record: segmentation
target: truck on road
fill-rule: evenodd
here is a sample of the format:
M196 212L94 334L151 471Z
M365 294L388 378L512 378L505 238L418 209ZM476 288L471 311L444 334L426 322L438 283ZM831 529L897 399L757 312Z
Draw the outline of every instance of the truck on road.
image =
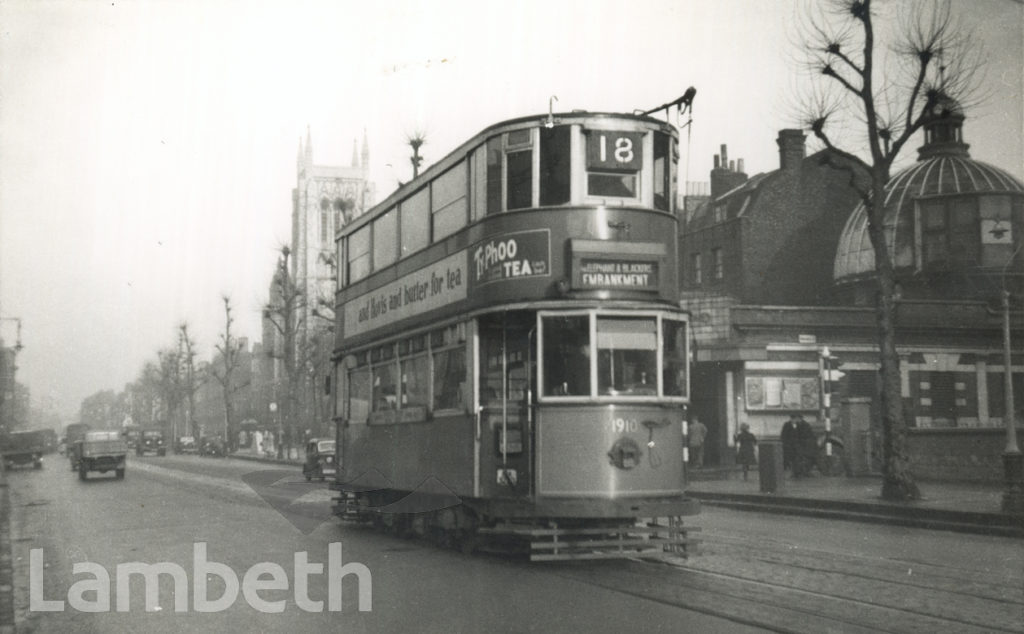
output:
M76 452L79 456L78 465L78 471L80 480L86 480L89 471L98 471L102 473L113 470L117 479L123 479L125 474L127 444L117 431L89 431L77 444Z
M6 470L16 465L20 466L32 464L33 468L38 469L42 468L42 456L46 449L46 439L45 430L18 430L6 434L0 437L0 455L2 455L2 466Z

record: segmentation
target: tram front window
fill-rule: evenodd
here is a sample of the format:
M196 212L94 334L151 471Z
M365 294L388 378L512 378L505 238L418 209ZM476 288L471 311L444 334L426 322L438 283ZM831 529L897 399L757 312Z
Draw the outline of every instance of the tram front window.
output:
M544 380L545 394L561 396L587 396L591 394L590 371L589 319L587 315L569 316L545 317L543 325L544 329Z
M623 395L646 396L657 394L657 321L654 317L643 318L599 317L597 323L598 390L600 395Z

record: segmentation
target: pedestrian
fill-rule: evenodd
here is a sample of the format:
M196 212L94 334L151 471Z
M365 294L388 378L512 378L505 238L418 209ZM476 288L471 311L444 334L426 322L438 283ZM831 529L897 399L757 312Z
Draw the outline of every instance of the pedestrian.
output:
M812 426L801 416L797 416L794 445L795 451L793 466L793 477L804 477L809 475L816 459L818 448L816 439Z
M688 427L688 433L689 461L691 466L699 469L703 469L704 457L704 445L707 433L707 428L695 415Z
M742 467L744 481L748 479L748 472L751 465L757 464L755 449L757 442L755 435L750 432L748 424L744 423L740 425L740 432L735 435L734 439L737 446L737 461Z
M796 427L799 416L796 414L791 414L789 419L783 426L781 431L780 438L782 445L784 469L792 469L796 452Z

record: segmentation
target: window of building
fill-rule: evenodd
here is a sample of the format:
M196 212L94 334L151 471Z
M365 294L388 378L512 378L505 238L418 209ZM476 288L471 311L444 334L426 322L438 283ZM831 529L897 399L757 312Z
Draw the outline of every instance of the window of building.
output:
M466 225L467 219L467 168L465 163L460 163L433 181L430 188L432 200L431 205L433 224L433 239L436 241L454 233Z
M370 225L366 225L353 233L348 238L348 257L347 266L349 277L349 282L353 283L368 276L371 271L370 232Z
M715 280L722 280L724 277L724 260L722 248L714 248L711 250L713 270L713 276Z
M401 257L405 257L427 246L430 241L429 191L425 187L402 202L400 206L401 214L400 230L401 234Z
M1022 219L1020 199L1017 203L1016 220L1013 211L1013 200L1010 196L1000 195L992 195L979 197L981 256L982 265L990 267L1002 267L1007 265L1021 241L1020 230ZM1015 259L1019 262L1021 258L1019 250Z
M569 202L571 173L570 166L570 126L556 126L552 128L540 128L540 205L545 206L563 204Z
M392 209L373 220L373 262L376 269L382 268L396 261L398 256L397 232L398 228L398 214L396 209Z
M320 209L320 243L325 246L329 244L333 236L330 219L331 219L331 209L329 201L326 198L321 200Z
M692 281L694 285L700 285L703 283L702 262L702 258L700 253L695 253L691 255L691 269Z

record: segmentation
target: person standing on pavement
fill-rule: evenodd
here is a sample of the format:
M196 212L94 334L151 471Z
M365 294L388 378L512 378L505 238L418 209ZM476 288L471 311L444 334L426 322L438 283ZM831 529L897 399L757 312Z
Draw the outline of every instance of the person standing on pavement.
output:
M698 417L694 416L688 427L688 432L689 462L691 467L702 469L704 460L704 445L707 433L707 429L705 425L701 423Z
M818 449L815 434L810 424L801 416L797 416L795 435L795 442L796 452L794 457L793 470L794 477L804 477L809 475L814 464Z
M743 479L747 480L750 466L757 463L755 452L755 448L757 441L755 435L750 432L748 424L744 423L740 425L740 432L735 435L734 439L737 446L737 461L742 467L743 475Z
M781 431L780 438L782 445L784 469L793 470L794 459L796 455L796 428L799 417L797 414L791 414L789 419L783 426Z

